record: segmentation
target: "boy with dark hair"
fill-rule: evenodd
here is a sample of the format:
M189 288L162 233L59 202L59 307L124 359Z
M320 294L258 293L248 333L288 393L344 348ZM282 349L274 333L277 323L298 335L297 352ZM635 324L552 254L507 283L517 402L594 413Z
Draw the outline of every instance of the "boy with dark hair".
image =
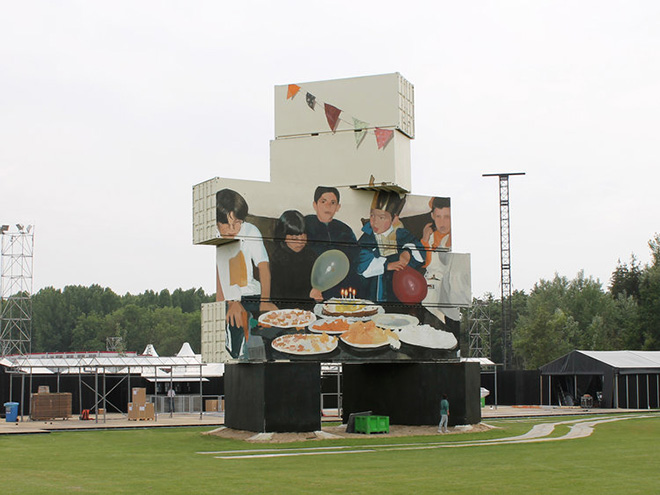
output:
M431 209L430 214L432 221L424 226L422 237L422 243L426 249L426 260L424 266L428 266L431 262L433 252L440 249L447 250L451 248L451 221L450 198L434 197L428 202Z
M271 253L271 261L270 265L272 274L271 296L281 309L289 307L298 308L314 300L322 300L322 293L317 289L312 288L311 281L311 274L317 255L307 244L307 235L305 231L305 223L303 215L298 210L288 210L281 215L277 222L274 233L274 247Z
M355 267L359 251L355 234L349 226L333 217L341 209L339 189L332 187L320 186L315 189L313 205L315 215L306 215L305 220L305 228L310 248L320 255L329 249L339 249L346 255L351 265L348 278L351 273L355 273ZM339 296L342 283L324 292L326 298ZM352 284L349 279L344 284Z
M260 231L256 226L245 221L248 213L248 205L241 195L230 189L224 189L216 192L216 220L218 230L222 239L237 239L238 242L216 247L216 301L227 301L227 334L226 347L232 357L247 357L246 346L249 336L249 323L251 316L257 313L278 309L270 300L271 277L268 257ZM259 281L254 276L255 266L259 274Z
M370 212L370 220L362 229L363 233L358 242L360 249L357 272L365 278L369 298L378 302L393 302L397 301L392 288L393 273L404 268L409 265L413 268L419 268L423 262L421 253L423 249L421 244L402 224L399 219L399 215L405 203L405 198L401 198L397 193L388 191L379 191L374 194Z

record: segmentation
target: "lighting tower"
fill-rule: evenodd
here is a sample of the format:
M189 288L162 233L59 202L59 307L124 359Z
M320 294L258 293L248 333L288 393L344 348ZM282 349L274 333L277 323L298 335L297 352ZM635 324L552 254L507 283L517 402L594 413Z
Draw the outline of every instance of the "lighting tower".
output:
M1 245L0 272L0 357L15 354L28 354L31 348L32 303L33 267L33 251L34 231L32 225L25 226L21 224L16 224L16 229L7 225L0 226L0 241Z
M512 313L511 290L511 269L510 246L510 227L509 204L509 177L517 175L525 175L524 172L510 173L483 174L484 177L499 177L500 215L501 272L501 293L502 315L503 353L503 359L504 369L511 369L513 355L511 335L511 319Z

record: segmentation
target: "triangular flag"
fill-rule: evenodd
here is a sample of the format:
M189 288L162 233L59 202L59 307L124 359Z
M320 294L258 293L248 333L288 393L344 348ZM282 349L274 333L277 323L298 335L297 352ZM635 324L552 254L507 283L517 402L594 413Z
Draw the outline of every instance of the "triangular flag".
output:
M317 98L313 95L311 93L307 92L306 97L306 101L308 106L313 110L315 109L316 99Z
M297 94L300 89L300 86L293 84L289 84L288 87L287 96L287 100L289 99L293 99L293 97Z
M331 130L334 133L336 130L339 120L338 120L341 110L329 104L326 103L324 104L326 117Z
M360 146L366 136L369 125L368 123L355 118L353 118L354 128L354 134L356 142L356 148Z
M393 137L394 131L388 129L384 129L376 127L375 129L375 133L377 141L378 149L382 149L387 146L387 145Z

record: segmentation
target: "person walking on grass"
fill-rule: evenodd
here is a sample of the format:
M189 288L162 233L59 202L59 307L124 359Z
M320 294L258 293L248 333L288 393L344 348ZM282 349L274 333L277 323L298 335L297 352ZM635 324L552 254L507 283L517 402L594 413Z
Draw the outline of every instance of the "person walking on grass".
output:
M446 394L442 394L442 399L440 403L440 415L441 417L439 425L438 432L443 433L447 433L448 429L447 430L449 411L449 403Z

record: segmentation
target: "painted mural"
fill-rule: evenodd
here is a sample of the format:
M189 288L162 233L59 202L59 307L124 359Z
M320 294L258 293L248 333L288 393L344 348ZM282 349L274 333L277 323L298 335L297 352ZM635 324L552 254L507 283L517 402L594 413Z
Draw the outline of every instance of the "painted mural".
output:
M340 188L320 186L313 191L313 199L307 212L270 205L267 215L253 214L243 194L231 189L222 189L216 193L216 220L221 243L216 250L217 301L227 301L226 322L226 348L233 359L252 361L292 360L318 360L326 362L348 362L452 359L456 357L460 316L458 307L471 304L469 255L451 253L451 211L449 198L415 196L416 209L406 205L408 198L393 191L384 190L361 192L370 199L362 211L342 209Z

